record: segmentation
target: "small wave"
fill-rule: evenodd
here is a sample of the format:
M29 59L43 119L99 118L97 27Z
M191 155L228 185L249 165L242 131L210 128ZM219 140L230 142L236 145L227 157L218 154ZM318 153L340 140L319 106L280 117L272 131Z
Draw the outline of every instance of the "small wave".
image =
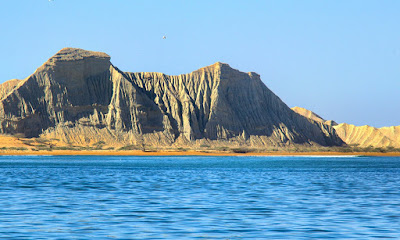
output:
M234 157L268 157L281 158L296 157L313 158L348 158L359 157L363 157L363 155L238 155Z
M291 156L294 157L299 157L316 158L348 158L359 157L362 155L299 155L295 156Z

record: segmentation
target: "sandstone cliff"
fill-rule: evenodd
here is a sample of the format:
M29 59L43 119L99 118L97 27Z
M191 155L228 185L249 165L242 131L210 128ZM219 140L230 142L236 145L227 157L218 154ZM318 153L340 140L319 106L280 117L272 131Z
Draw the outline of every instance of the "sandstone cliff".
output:
M0 85L0 99L4 98L7 94L11 92L21 81L22 80L16 79L11 79L13 80L9 80L1 84Z
M400 126L396 126L388 127L377 128L365 125L366 126L357 126L345 123L339 124L331 120L329 121L324 120L323 118L309 110L299 107L293 107L292 110L303 116L304 116L314 121L328 125L333 126L336 132L341 139L347 144L362 147L389 147L400 148Z
M292 110L301 115L316 122L321 123L332 126L336 126L337 124L335 121L331 120L326 120L321 117L317 114L307 109L300 107L294 106L296 107L291 108Z
M343 123L336 126L335 127L337 133L341 138L344 141L348 144L355 145L362 147L389 147L400 148L400 126L396 126L388 127L377 128L365 125L366 126L357 126L349 124Z
M146 144L154 146L187 145L198 144L205 141L217 144L222 141L238 145L259 146L284 146L296 144L305 145L337 146L343 144L333 128L306 118L294 112L263 84L258 74L240 72L223 63L217 63L190 73L177 76L170 76L160 73L149 73L141 72L135 73L123 72L111 64L108 54L71 48L64 48L51 58L27 78L9 87L3 84L1 89L2 96L0 103L0 132L10 134L23 134L27 137L39 137L57 139L70 144L87 144L102 141L110 145L139 144Z

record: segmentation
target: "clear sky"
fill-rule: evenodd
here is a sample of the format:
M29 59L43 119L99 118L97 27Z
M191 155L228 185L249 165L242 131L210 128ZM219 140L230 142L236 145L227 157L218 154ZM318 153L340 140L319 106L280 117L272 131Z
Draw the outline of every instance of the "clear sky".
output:
M75 47L109 53L113 64L124 71L155 71L173 75L190 72L218 61L224 62L241 71L253 71L259 73L264 83L291 107L298 106L307 108L327 119L359 125L369 125L380 127L400 124L400 0L375 0L288 1L280 0L271 1L199 0L184 0L180 1L168 0L153 1L113 0L0 0L0 49L3 56L0 61L0 82L15 78L23 79L31 74L50 57L63 47ZM168 39L162 40L164 34Z

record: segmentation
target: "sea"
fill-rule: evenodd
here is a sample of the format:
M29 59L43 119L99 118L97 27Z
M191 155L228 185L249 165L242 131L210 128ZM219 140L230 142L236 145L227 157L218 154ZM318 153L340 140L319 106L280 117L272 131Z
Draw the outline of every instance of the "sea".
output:
M400 239L400 157L318 156L250 157L156 156L0 156L0 239L374 239L387 238Z

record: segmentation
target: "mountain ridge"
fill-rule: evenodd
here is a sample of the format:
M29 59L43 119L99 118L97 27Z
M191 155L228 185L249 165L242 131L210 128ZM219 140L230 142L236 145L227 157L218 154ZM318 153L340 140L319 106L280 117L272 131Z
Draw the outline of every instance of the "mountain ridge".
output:
M56 138L67 144L87 144L97 141L103 141L109 144L146 144L156 146L170 146L175 144L188 145L199 144L204 141L217 143L222 142L240 146L245 145L262 147L271 146L305 145L338 146L343 144L333 128L323 126L295 113L261 81L260 75L254 72L244 73L232 68L227 64L218 62L187 74L175 75L167 75L162 73L140 72L124 72L112 65L110 56L104 53L65 47L48 60L30 76L11 88L5 88L8 92L0 101L0 132L4 134L23 134L28 137Z
M320 122L324 124L333 126L333 127L340 138L347 144L353 146L365 148L371 147L378 148L400 148L400 126L396 126L384 127L378 128L367 125L360 126L356 126L352 124L344 123L337 124L335 121L329 120L327 121L325 120L317 114L307 109L299 107L293 107L292 110L303 116L315 121Z

